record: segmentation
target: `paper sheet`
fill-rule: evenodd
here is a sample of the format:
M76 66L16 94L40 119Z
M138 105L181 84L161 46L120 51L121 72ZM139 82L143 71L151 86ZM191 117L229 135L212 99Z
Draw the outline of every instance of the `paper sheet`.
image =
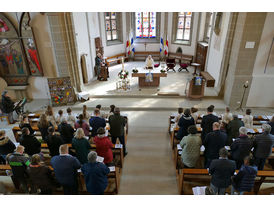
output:
M177 150L182 150L182 146L181 148L180 144L177 144Z
M123 145L121 144L115 144L115 148L123 148Z
M194 195L205 195L205 192L206 186L201 186L203 187L196 186L198 187L193 187L192 190Z
M111 169L110 170L110 172L114 172L115 170L115 166L112 166L107 168Z
M243 118L243 115L238 115L238 118L241 119Z
M104 161L104 157L98 156L97 155L96 161L99 162L103 162Z
M226 151L227 150L231 150L230 146L225 146Z
M203 152L205 151L205 148L203 144L200 148L200 151Z

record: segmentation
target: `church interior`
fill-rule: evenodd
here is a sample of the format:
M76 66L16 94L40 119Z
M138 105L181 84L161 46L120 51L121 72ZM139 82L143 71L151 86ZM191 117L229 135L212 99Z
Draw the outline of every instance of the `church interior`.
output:
M57 116L59 111L63 111L64 116L69 115L66 109L72 110L71 114L74 118L72 128L76 130L76 124L85 107L90 116L86 121L90 129L87 136L92 151L97 151L93 134L95 126L91 126L91 119L99 111L105 122L106 135L112 142L113 164L107 177L108 184L103 194L128 195L192 195L198 193L206 193L210 185L211 177L204 162L206 158L202 144L196 166L185 166L179 135L181 127L176 119L181 114L176 111L181 107L185 113L191 109L191 114L195 121L198 137L205 130L203 126L204 116L210 112L217 116L222 128L224 116L228 107L231 115L243 120L250 109L253 120L251 126L243 125L247 130L246 134L252 141L265 132L264 125L269 123L273 128L274 106L274 12L266 12L117 12L0 12L0 89L2 104L5 94L14 104L14 111L6 112L1 104L0 128L15 146L22 144L20 136L25 133L20 124L29 124L40 144L40 153L45 164L56 172L51 162L52 158L42 132L39 128L41 117L45 114L55 129L56 133L60 132ZM274 195L274 148L272 153L266 158L264 168L258 171L251 190L244 193L246 195ZM0 173L1 193L17 195L26 193L16 187L11 173L15 171L6 159L0 165ZM112 141L112 117L108 114L117 110L111 110L111 104L120 109L120 115L126 119L123 132L124 142L119 139ZM78 171L78 194L89 194L83 175ZM64 194L60 185L53 188L52 194ZM78 152L70 141L68 148L74 155ZM226 144L230 160L232 146ZM230 195L231 185L226 188L226 193ZM250 154L255 155L250 147Z

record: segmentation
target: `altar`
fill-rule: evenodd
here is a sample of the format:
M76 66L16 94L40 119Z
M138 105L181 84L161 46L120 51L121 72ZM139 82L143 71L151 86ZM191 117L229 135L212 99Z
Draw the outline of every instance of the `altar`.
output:
M158 87L160 84L160 78L163 77L167 77L167 73L165 72L161 72L160 69L156 68L148 70L148 69L141 68L137 68L138 72L136 73L132 73L132 77L138 77L139 79L138 78L139 87Z

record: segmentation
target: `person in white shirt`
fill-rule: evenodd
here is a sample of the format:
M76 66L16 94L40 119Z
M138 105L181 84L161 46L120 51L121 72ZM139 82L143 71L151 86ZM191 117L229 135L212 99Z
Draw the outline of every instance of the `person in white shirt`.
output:
M226 107L226 110L223 116L222 117L222 121L226 123L227 124L233 119L233 115L230 111L230 108L228 107Z
M63 119L63 110L59 110L57 115L56 116L56 117L55 119L57 124L58 126L61 122L62 117Z
M154 60L153 60L151 55L150 55L146 58L146 62L145 65L146 63L146 68L151 68L151 70L154 66Z
M247 109L246 112L246 116L245 114L242 120L244 122L244 126L247 128L252 129L253 127L253 116L251 114L251 109Z
M76 120L75 116L72 114L72 111L70 107L68 108L67 109L67 115L66 119L68 124L70 124L74 129L74 127Z
M194 107L192 107L191 110L191 115L193 118L195 122L196 124L199 116L200 115L196 112L198 112L198 109Z
M178 126L178 123L183 114L184 111L183 108L178 108L178 114L176 114L175 119L176 126Z
M87 106L85 105L83 105L83 109L82 114L83 114L84 120L88 122L90 118L90 115L87 110Z

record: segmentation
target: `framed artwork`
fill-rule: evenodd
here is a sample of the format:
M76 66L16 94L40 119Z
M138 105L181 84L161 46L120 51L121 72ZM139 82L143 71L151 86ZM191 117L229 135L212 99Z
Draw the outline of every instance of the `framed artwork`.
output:
M30 17L29 12L24 12L21 17L19 28L20 30L20 36L22 39L22 40L26 55L26 57L29 67L30 71L29 73L34 76L43 76L43 72L42 67L40 63L39 55L37 49L35 41L35 38L30 25L31 18Z
M25 55L22 43L16 30L14 26L4 14L0 13L0 76L4 78L9 86L23 85L27 85L27 82L29 74L29 70L27 65L25 61Z

